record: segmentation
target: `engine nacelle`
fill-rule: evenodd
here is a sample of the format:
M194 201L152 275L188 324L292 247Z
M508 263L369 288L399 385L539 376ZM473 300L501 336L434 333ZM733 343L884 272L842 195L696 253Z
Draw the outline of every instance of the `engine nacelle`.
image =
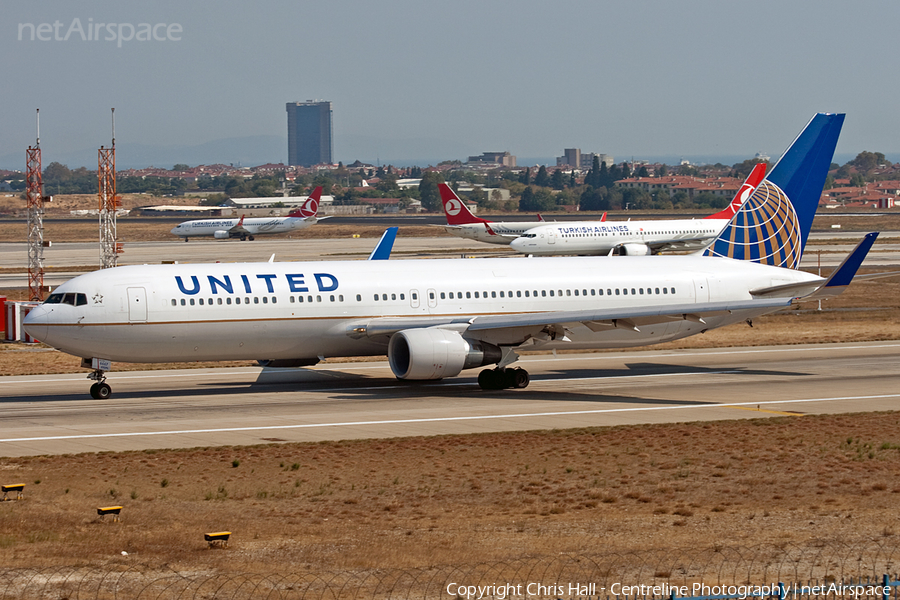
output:
M502 355L500 348L491 344L464 338L459 332L438 328L406 329L391 336L388 349L389 364L396 377L400 379L423 380L434 380L457 375L461 370L500 362Z
M218 230L213 233L215 239L228 239L230 236L229 232L226 230Z
M652 253L650 247L645 244L635 243L625 243L627 244L622 244L617 247L615 254L621 256L638 256L651 255Z

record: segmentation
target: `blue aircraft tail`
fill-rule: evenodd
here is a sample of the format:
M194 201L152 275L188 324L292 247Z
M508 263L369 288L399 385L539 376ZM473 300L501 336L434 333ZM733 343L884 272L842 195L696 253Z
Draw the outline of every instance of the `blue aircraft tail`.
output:
M815 115L779 160L756 190L735 215L713 243L702 252L707 256L720 256L794 269L798 268L831 163L845 115L820 113Z

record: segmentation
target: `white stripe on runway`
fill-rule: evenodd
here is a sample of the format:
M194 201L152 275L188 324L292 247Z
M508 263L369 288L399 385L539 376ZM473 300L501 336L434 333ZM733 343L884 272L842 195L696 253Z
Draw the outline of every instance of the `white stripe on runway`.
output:
M721 404L700 404L688 405L569 411L492 415L385 420L379 421L366 421L247 427L146 432L134 432L103 434L92 434L0 439L0 443L15 443L39 441L113 438L236 432L284 430L330 427L341 427L375 425L387 425L444 422L515 418L550 417L595 414L707 408L720 408L734 406L759 406L766 405L855 400L871 400L891 398L900 398L900 394L803 399Z

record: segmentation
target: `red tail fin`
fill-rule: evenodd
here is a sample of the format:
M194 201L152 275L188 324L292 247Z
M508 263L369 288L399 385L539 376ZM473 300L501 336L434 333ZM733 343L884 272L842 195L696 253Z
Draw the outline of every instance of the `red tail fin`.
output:
M604 212L601 217L600 222L605 222L607 219L607 212Z
M742 186L728 207L717 213L704 217L707 219L731 219L737 212L743 204L765 177L766 167L766 163L758 163L750 173Z
M317 186L309 196L302 206L298 209L291 212L288 216L293 217L306 218L316 216L318 210L322 192L322 186Z
M439 189L442 203L447 221L448 225L460 225L476 223L488 223L485 219L479 218L472 214L466 206L446 183L439 183Z

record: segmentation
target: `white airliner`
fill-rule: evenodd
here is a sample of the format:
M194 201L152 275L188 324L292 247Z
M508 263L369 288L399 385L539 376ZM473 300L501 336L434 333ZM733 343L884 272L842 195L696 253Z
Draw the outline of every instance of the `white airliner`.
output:
M309 366L326 357L387 355L392 372L402 380L432 380L455 376L465 369L497 364L479 374L478 381L485 390L527 386L528 372L511 366L521 349L579 349L633 347L673 340L743 321L790 306L794 299L829 297L840 293L853 277L877 234L870 234L827 280L797 269L845 115L817 114L710 246L696 254L623 257L562 257L157 265L115 267L79 276L62 285L23 321L28 335L84 360L94 398L107 398L112 391L105 380L112 361L143 362L255 359L268 366Z
M185 238L185 242L189 241L190 237L211 236L217 239L238 238L242 241L255 239L254 235L283 233L306 228L328 217L316 217L321 197L322 187L318 186L309 196L302 206L298 209L289 213L286 217L266 217L245 219L244 215L237 219L209 219L186 221L173 228L171 233Z
M539 221L507 222L493 222L482 218L476 217L460 199L449 185L440 182L439 189L447 224L444 228L449 233L458 237L489 243L506 245L528 230L545 222L541 216L537 215Z
M631 256L655 254L664 251L700 249L716 237L763 179L765 172L765 163L759 163L754 168L729 206L718 213L699 219L639 220L601 222L587 221L543 224L527 231L510 243L510 247L517 252L537 256L560 255L605 255L610 254Z

